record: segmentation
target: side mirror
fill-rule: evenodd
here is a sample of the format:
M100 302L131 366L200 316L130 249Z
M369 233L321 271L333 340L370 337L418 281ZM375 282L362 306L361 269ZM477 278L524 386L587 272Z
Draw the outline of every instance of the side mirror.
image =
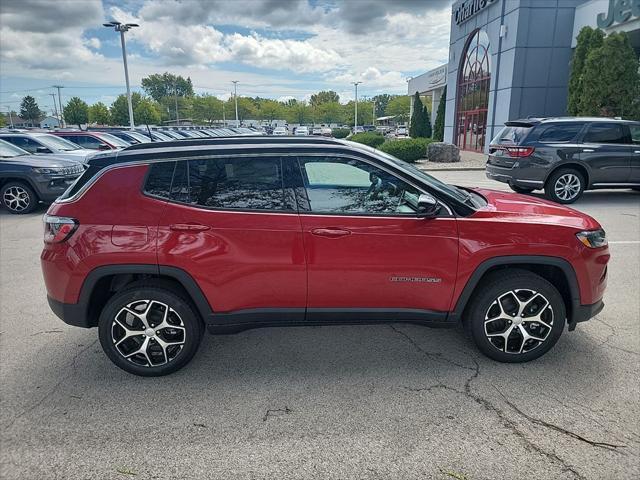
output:
M45 154L52 153L51 150L46 147L40 146L36 148L36 153L43 154Z
M432 218L436 217L440 210L441 205L437 199L432 196L428 194L420 194L418 201L418 213L420 217L425 218Z

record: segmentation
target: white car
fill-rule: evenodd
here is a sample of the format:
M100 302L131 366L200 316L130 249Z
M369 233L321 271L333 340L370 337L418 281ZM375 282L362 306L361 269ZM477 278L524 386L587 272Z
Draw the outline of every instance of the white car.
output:
M277 136L284 136L288 135L288 131L285 127L279 126L281 127L276 127L273 131L272 135Z
M312 130L312 135L322 135L322 132L323 128L321 127L314 127Z
M408 131L406 127L397 127L396 129L395 136L399 138L409 137L408 136Z
M88 159L96 153L96 150L84 149L76 144L61 137L47 133L37 132L10 132L6 133L0 133L0 139L4 140L34 155L54 155L60 159L69 160L81 163L86 163Z
M329 127L322 127L321 130L320 134L323 136L331 137L332 135L332 129Z
M308 127L304 126L299 126L295 131L295 135L298 136L308 136L309 134L309 132Z

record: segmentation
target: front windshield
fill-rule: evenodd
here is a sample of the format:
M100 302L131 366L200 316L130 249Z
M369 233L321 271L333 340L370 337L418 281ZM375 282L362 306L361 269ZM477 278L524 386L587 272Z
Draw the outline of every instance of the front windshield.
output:
M107 133L100 132L94 134L104 140L110 144L115 146L124 148L130 146L131 144L111 134Z
M27 155L30 153L18 147L17 147L10 143L0 139L0 158L11 158L19 156Z
M37 139L41 142L46 146L53 150L64 151L72 151L77 150L82 148L80 146L63 138L50 134L44 134L42 135L38 135Z
M365 145L348 142L358 148L366 150L375 155L390 161L403 170L412 174L437 191L445 194L463 203L469 204L469 193L455 186L447 184L441 181L419 169L412 164L401 160L389 154Z

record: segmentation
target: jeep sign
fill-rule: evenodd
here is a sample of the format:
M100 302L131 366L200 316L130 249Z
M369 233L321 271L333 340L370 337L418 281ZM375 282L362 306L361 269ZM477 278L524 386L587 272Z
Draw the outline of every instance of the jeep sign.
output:
M640 18L640 0L609 0L608 10L607 12L599 13L597 17L597 26L600 28L606 28L610 27L615 23L623 23L633 18Z

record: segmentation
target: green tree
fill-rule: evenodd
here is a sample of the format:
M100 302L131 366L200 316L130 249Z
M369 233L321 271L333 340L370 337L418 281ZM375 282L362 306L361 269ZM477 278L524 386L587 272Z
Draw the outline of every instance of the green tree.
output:
M162 74L153 74L142 79L141 83L144 91L156 101L159 102L165 97L173 96L184 97L190 97L194 95L193 87L191 79L166 72Z
M222 119L222 106L223 102L214 96L210 95L204 95L200 96L197 96L192 99L193 108L193 120L199 123L207 123L211 125L215 119Z
M593 49L588 53L584 68L582 80L582 94L579 105L579 114L586 116L594 115L632 117L637 113L632 110L640 92L640 63L625 32L611 34L605 38L601 46Z
M127 96L124 94L120 94L112 104L110 110L111 117L113 125L129 125L129 118ZM136 92L132 92L132 105L134 112L137 105L142 98L142 95Z
M6 117L3 113L1 116L0 114L0 127L5 127L7 123Z
M271 122L274 120L283 118L284 114L284 109L283 105L279 102L272 100L265 100L260 103L258 110L258 116L261 120L265 120Z
M375 103L376 107L376 118L381 116L386 115L386 110L389 103L392 99L396 97L388 94L380 94L373 97L372 99Z
M310 103L311 106L316 107L322 104L332 102L339 103L339 95L334 91L321 91L317 93L312 95L311 94Z
M85 102L78 97L72 97L65 106L63 110L64 117L67 123L78 125L78 128L81 128L81 124L87 124L89 119L88 116L89 112L89 108L86 102Z
M385 115L390 116L395 116L398 122L405 122L408 120L410 112L410 97L403 95L398 95L400 96L395 96L390 99L384 112Z
M341 105L337 102L326 102L316 107L315 116L315 121L322 123L328 124L337 123L341 123L343 118L343 113Z
M142 124L146 125L148 130L150 124L157 124L160 122L161 118L160 114L156 105L153 101L147 98L142 98L137 104L134 111L134 119L136 124Z
M416 92L413 99L413 112L411 117L409 133L412 138L429 138L431 135L431 125L428 111L424 106L421 100L418 92Z
M20 115L23 119L28 120L32 127L33 126L39 123L40 119L44 116L44 112L41 111L34 97L28 95L23 97L20 108Z
M108 108L105 104L101 102L97 102L89 107L88 114L89 123L94 123L102 125L111 125L111 116Z
M433 135L434 140L442 142L444 138L444 126L446 110L446 103L447 87L445 86L442 93L438 107L434 124Z
M571 62L571 69L568 90L568 97L567 112L571 115L575 116L579 115L581 100L583 96L583 77L584 69L588 54L594 49L603 45L604 34L601 30L592 28L587 26L582 28L577 38L577 42Z

